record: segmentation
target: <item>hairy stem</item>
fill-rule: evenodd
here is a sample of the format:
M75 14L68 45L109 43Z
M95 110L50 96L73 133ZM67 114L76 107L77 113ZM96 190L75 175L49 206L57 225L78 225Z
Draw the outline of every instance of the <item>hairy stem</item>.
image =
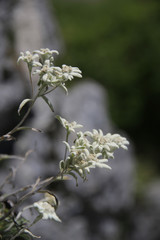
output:
M64 162L67 156L67 147L66 145L64 156ZM68 142L68 140L70 132L67 130L66 139L67 144Z

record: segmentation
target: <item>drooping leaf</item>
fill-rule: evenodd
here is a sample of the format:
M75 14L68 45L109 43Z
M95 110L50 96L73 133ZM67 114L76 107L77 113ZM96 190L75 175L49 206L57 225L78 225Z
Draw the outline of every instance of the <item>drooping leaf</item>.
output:
M30 127L26 126L23 126L18 128L17 127L17 131L24 130L31 130L37 132L43 133L44 132L40 129Z
M18 159L22 160L25 158L18 156L14 155L0 154L0 162L1 160L10 159Z
M61 160L59 164L59 167L62 172L64 169L64 160Z
M54 109L52 104L47 97L43 95L44 96L41 96L43 99L47 104L53 113L54 111Z
M76 185L78 188L78 178L75 173L71 172L67 173L72 176L76 181Z
M19 116L20 114L20 112L24 106L27 102L32 101L32 99L24 99L19 106L18 111Z

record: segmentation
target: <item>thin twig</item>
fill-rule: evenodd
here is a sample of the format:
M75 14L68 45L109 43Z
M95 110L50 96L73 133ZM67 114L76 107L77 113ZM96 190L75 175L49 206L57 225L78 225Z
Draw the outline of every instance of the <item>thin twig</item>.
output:
M12 170L7 176L1 184L0 186L0 190L2 190L4 186L4 185L9 183L11 178L15 177L16 173L21 166L23 163L24 165L24 163L29 155L30 154L34 151L32 150L28 150L30 151L27 151L24 157L13 155L5 155L4 153L3 157L6 158L12 158L22 160L17 166L16 168L12 168L11 170Z
M32 189L31 191L22 196L16 204L2 217L1 216L0 221L3 220L11 214L16 208L16 207L22 203L27 199L33 195L41 190L41 189L46 187L57 179L60 175L59 173L55 178L54 176L46 179L42 181L40 181L40 177L39 179L38 177L35 183L31 185Z

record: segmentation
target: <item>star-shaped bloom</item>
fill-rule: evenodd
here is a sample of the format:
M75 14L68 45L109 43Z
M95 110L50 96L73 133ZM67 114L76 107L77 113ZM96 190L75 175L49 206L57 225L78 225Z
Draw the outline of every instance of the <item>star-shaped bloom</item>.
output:
M78 123L76 121L70 122L69 122L65 119L59 116L56 116L56 117L60 122L65 129L67 129L67 131L71 132L75 132L76 127L77 128L80 128L84 126L80 124L76 124Z
M54 53L58 55L60 53L56 50L51 50L48 48L42 48L39 50L35 50L34 53L36 53L40 55L50 55L54 54Z
M31 66L34 67L41 67L42 65L42 64L34 60L38 58L38 54L31 54L30 51L26 51L25 54L23 52L19 53L22 55L18 58L17 62L19 63L20 59L21 60L25 62Z
M62 64L62 68L60 72L59 70L59 77L63 79L65 81L70 80L70 81L75 77L77 77L82 78L81 71L78 67L74 67L68 66L64 64L63 66Z
M92 147L94 152L102 152L102 155L103 153L105 157L111 158L115 157L113 155L114 150L120 147L124 149L127 149L127 147L126 145L130 144L129 143L125 137L122 137L118 134L113 134L113 135L109 133L105 135L103 133L101 129L97 130L95 129L91 132L88 131L83 134L91 138L93 142L92 143Z

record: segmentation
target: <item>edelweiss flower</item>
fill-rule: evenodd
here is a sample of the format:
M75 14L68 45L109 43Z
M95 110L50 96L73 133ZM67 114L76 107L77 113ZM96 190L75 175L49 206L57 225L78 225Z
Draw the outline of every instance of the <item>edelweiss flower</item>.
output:
M42 200L43 201L36 202L32 205L37 208L40 214L41 212L42 216L42 219L53 219L59 222L61 222L60 218L56 215L55 209L52 205L47 202Z
M70 123L65 119L59 116L57 116L55 117L59 120L63 127L67 129L67 131L71 132L75 132L75 128L80 128L84 126L79 124L78 124L74 121Z
M40 77L40 81L44 82L48 85L52 86L59 83L60 82L54 74L53 71L54 73L54 68L55 67L51 66L50 60L45 60L43 67L40 69L36 69L33 74L37 74L38 73Z
M46 60L50 60L53 64L54 59L53 54L57 54L58 56L59 52L55 50L51 50L47 48L43 49L45 48L41 48L40 50L35 50L34 53L38 54L40 59L40 63L41 61L43 65L45 61Z
M67 147L69 151L69 154L66 160L65 161L63 160L60 161L60 168L61 172L66 172L76 178L74 173L72 172L78 173L85 181L86 179L86 172L89 173L91 168L93 168L97 167L110 169L110 167L105 163L108 162L108 159L106 159L102 158L102 153L93 153L91 147L88 146L92 146L87 142L87 146L84 144L81 145L82 142L77 140L75 141L75 145L70 147L70 145L66 142L64 142ZM83 141L86 142L86 139ZM80 143L80 145L77 144Z
M38 54L32 54L28 51L26 51L25 54L23 52L19 53L22 55L18 58L17 62L20 62L18 61L22 60L28 64L29 64L33 67L37 67L40 66L41 68L42 64L34 60L37 58L38 58Z
M76 161L76 157L75 159L75 163L77 166L77 167L81 169L86 168L84 169L89 170L91 168L99 167L101 168L105 168L112 169L106 164L104 163L108 162L108 159L104 159L98 158L102 156L102 154L100 153L91 153L85 149L84 148L83 152L81 152L77 158L77 164ZM81 157L81 161L80 159ZM74 154L74 151L73 152Z
M88 132L81 132L81 131L77 133L77 137L75 141L73 146L70 146L68 142L64 142L69 152L68 157L60 162L60 168L61 172L70 174L71 175L77 180L75 173L78 173L85 181L86 179L86 172L88 172L89 173L91 168L93 168L97 167L111 169L109 165L107 163L109 158L113 158L114 156L114 150L117 148L121 147L125 149L127 149L126 145L130 143L126 140L126 138L119 136L121 135L115 134L114 135L108 134L104 135L101 129L98 131L94 129L92 132L86 131ZM63 125L65 123L62 118Z
M126 145L130 144L129 143L125 137L121 137L119 134L115 134L111 135L109 132L106 136L106 138L110 139L111 142L113 143L113 142L119 146L120 147L127 150L128 149Z
M62 70L61 75L62 73L62 77L65 81L70 80L71 80L75 77L79 77L80 78L82 77L81 73L82 73L80 69L77 67L73 67L65 65L62 65Z
M85 137L83 131L82 133L81 131L77 133L77 138L75 142L75 147L79 147L79 146L87 148L90 148L91 146L91 144L89 140Z
M111 158L115 157L113 155L114 150L120 147L127 149L127 145L130 143L125 139L127 138L122 137L118 134L114 134L112 135L109 133L105 135L103 134L102 130L97 131L94 128L92 132L88 132L88 131L84 133L84 135L89 137L93 140L92 147L94 152L102 152L102 155L103 153L105 157Z
M64 89L67 95L68 91L65 85L66 80L71 80L75 77L82 77L81 72L78 67L73 67L65 65L62 65L62 68L54 66L54 59L53 54L60 54L55 50L51 50L47 48L41 48L40 50L36 50L31 53L28 51L25 52L25 54L21 51L21 55L18 59L18 63L21 59L22 60L28 64L28 68L30 73L32 72L32 68L35 67L40 67L38 70L38 68L32 73L35 74L39 74L39 80L37 84L39 86L40 86L47 91L49 86L50 87L54 88L49 90L49 91L53 91L56 87L60 87ZM38 61L35 61L37 57Z
M34 53L36 53L40 55L51 55L55 53L56 53L58 56L59 52L55 50L51 50L47 48L42 48L39 50L35 50Z
M34 74L38 73L41 77L42 76L47 73L53 73L53 68L54 67L50 66L50 60L45 60L43 67L40 69L36 69L34 72Z

